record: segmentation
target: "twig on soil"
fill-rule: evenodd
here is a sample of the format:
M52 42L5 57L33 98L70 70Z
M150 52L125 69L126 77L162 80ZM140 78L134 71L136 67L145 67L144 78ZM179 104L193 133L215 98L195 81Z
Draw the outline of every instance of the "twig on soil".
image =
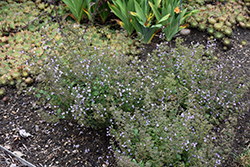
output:
M23 159L12 152L5 148L0 145L0 149L4 150L5 151L12 156L16 157L17 159L21 161L22 164L27 166L30 167L36 167L36 166Z
M12 162L14 162L13 158L8 154L7 154L10 158Z
M66 36L65 35L62 30L62 26L60 21L56 7L55 0L53 0L52 3L54 7L53 10L55 10L56 16L55 20L56 20L59 26L60 31L62 35L62 36Z
M9 165L10 164L9 159L4 156L5 155L0 154L1 157L2 155L2 157L5 161L5 163ZM11 157L11 159L13 163L13 159Z
M23 144L22 144L27 151L29 152L28 148Z

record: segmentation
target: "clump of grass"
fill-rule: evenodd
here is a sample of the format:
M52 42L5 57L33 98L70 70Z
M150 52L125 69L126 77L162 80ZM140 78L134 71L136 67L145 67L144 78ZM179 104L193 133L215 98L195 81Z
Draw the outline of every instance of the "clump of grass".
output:
M246 167L250 166L250 156L249 147L246 151L245 149L245 152L241 155L239 160L241 164L245 167Z
M212 52L213 45L209 43L207 47L197 44L190 48L182 46L180 38L176 42L177 49L171 50L162 43L148 58L145 62L139 60L135 57L128 56L126 50L110 50L109 43L101 42L96 32L86 31L91 35L65 40L61 39L63 45L59 43L48 55L44 68L45 75L44 82L40 86L41 101L47 104L46 108L51 108L51 113L42 113L49 119L55 121L62 119L71 119L83 126L97 128L108 127L108 134L114 138L113 148L109 150L114 152L120 166L131 164L142 166L209 166L220 165L223 160L222 153L228 151L225 145L232 140L233 130L228 121L233 119L233 108L244 108L245 104L238 103L240 98L246 87L239 79L231 76L226 66L216 66L209 59L202 57L206 51ZM218 143L216 134L213 129L213 124L219 124L223 122L227 122L225 129L227 133L220 139L225 142ZM127 49L131 48L131 44L124 43L123 48ZM119 39L115 45L119 46Z

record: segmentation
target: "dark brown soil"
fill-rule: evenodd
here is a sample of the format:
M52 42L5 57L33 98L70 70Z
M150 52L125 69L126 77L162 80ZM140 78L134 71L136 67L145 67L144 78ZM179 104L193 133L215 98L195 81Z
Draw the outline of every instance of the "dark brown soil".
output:
M44 121L38 113L39 108L36 107L36 97L23 93L18 96L18 90L13 87L5 87L6 91L6 96L0 98L0 145L8 147L11 152L19 151L24 155L21 157L38 167L49 166L55 166L60 167L64 166L73 167L117 166L112 155L108 148L110 146L109 142L110 138L106 136L106 129L100 129L96 130L92 129L87 129L76 124L65 120L55 124L51 124ZM250 39L249 30L237 28L236 29L232 37L233 41L232 49L225 51L222 50L222 44L218 41L215 53L222 64L227 59L231 60L232 68L237 66L241 68L245 74L250 75L249 67L249 57L250 53L249 48ZM239 156L244 152L243 148L245 148L249 145L250 137L249 123L250 117L249 111L244 111L244 113L238 117L238 122L236 128L237 132L236 133L231 152L238 156ZM207 41L208 35L204 32L202 32L192 29L190 34L183 37L185 45L190 45L190 41L198 42L205 45ZM0 149L0 167L9 166L12 164L18 164L18 160L12 159ZM145 58L146 53L152 51L156 46L156 42L160 42L156 37L151 44L145 46L144 50L140 56ZM236 157L232 154L223 166L239 166L239 164ZM22 128L33 136L28 137L21 137L19 132ZM249 101L249 92L247 92L243 100ZM245 40L249 43L244 46L240 44L241 40ZM175 42L170 42L169 45L173 47Z

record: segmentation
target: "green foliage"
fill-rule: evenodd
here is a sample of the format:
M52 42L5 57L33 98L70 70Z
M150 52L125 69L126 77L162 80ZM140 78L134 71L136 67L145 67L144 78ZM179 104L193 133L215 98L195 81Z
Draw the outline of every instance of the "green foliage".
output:
M0 8L3 10L0 10L0 15L2 16L0 19L0 36L9 35L9 32L15 31L19 31L23 30L27 28L28 30L33 32L38 31L44 26L49 23L51 18L49 18L47 13L52 14L50 15L55 16L55 11L53 10L54 6L42 3L37 4L31 1L28 1L24 3L15 3L17 2L8 3L6 2L0 3ZM62 14L62 16L65 12L65 8L61 6L59 6L57 10L58 10L58 14ZM40 12L45 12L39 18L38 16L42 13ZM43 7L40 6L42 5Z
M197 13L192 16L186 20L189 25L193 28L198 28L199 26L199 30L203 31L206 29L209 35L213 35L214 37L220 41L223 40L222 42L226 47L227 45L226 49L230 44L232 39L230 38L234 29L236 25L241 27L244 28L250 28L249 19L249 11L246 5L246 3L239 1L229 1L222 4L223 3L218 3L214 4L208 3L203 4L204 2L201 3L190 0L184 7L190 10L191 10L196 7L201 11ZM227 42L224 42L223 37L225 35L228 37L226 41Z
M10 30L11 30L21 27L19 26L24 26L27 22L32 20L39 12L34 3L25 3L24 5L17 3L9 4L5 2L5 3L0 4L0 7L3 9L0 11L0 15L2 16L0 20L0 29L3 31L0 31L0 36L5 35L9 35L6 33ZM23 8L23 10L20 10L20 8ZM32 10L33 12L31 13L30 11Z
M110 12L110 10L106 2L105 3L101 5L99 9L95 9L98 7L98 0L63 0L63 1L69 8L72 13L73 14L69 14L79 25L84 15L84 13L86 14L87 18L93 22L95 18L95 12L99 12L98 13L104 23Z
M243 153L239 156L236 156L237 161L244 166L249 167L250 165L250 156L249 147L248 145L247 149L245 149Z
M81 19L82 19L84 12L83 8L82 10L84 3L84 1L82 0L63 0L63 1L69 8L73 15L69 15L73 18L74 18L77 23L80 23ZM85 8L88 4L88 8L84 10L88 11L87 12L91 10L89 6L90 4L89 2L91 1L87 0L87 4L86 2L85 6L86 4Z
M185 19L186 19L194 14L199 12L199 10L193 10L189 12L188 13L187 9L181 9L181 12L179 7L180 5L180 1L178 0L163 0L162 2L162 6L161 8L157 8L157 6L152 4L151 5L152 8L155 13L156 18L158 22L162 19L162 17L168 14L170 14L170 16L167 20L162 23L164 26L163 30L164 34L165 37L167 41L170 41L177 32L185 28L187 26L180 26L184 23Z
M146 0L142 0L144 1L140 1L140 4L135 1L134 2L135 8L135 12L130 11L131 18L130 22L131 22L136 30L138 35L144 42L148 44L152 39L156 33L160 30L163 25L160 23L162 23L168 19L170 14L165 15L159 19L157 23L155 24L154 25L152 21L154 17L154 13L151 10L149 4L153 4L152 3ZM155 6L159 6L161 1L159 0L158 0L155 2Z
M109 1L106 2L99 7L98 9L98 13L100 17L101 18L103 23L105 22L108 17L110 13L110 9L107 2Z
M46 34L52 39L60 33L56 30L58 29L58 24L51 23L51 18L46 14L37 17L42 11L46 11L55 17L55 13L52 10L53 6L43 5L42 4L43 8L39 9L38 4L31 1L28 1L24 3L8 2L1 3L0 6L3 10L0 11L1 15L3 16L0 21L0 28L2 29L0 37L0 85L4 85L8 84L12 86L16 86L20 91L33 82L35 77L40 71L42 65L42 59L44 59L44 44L42 40L42 36ZM46 32L41 32L45 25L50 25L52 24L50 31ZM62 8L57 11L64 12Z
M83 11L87 16L89 20L94 21L94 13L95 9L97 6L97 4L98 0L81 0L82 2L82 9ZM80 23L81 17L79 21L78 19L78 23Z
M89 28L84 35L80 26L74 26L75 28L71 28L68 35L71 39L63 38L61 42L65 45L58 44L57 49L52 51L48 56L45 71L46 76L44 80L49 82L41 83L41 88L43 93L39 92L42 101L44 100L49 102L51 106L57 106L52 108L55 112L56 115L55 120L72 117L80 124L87 126L92 126L97 127L107 125L111 117L110 114L110 104L116 93L114 90L110 90L110 85L114 85L114 89L118 87L117 82L132 82L133 79L128 76L132 71L125 75L121 75L117 72L126 67L129 72L129 68L126 64L131 60L127 57L120 58L118 55L122 55L137 54L139 51L135 51L135 47L132 40L125 39L125 36L122 32L114 34L104 28L102 29L96 29L94 26ZM84 108L90 110L85 113ZM57 70L51 70L56 68L61 67ZM120 106L125 109L126 105ZM124 101L118 98L117 101ZM76 111L71 113L71 110L75 110ZM112 71L114 74L110 75ZM125 40L128 43L124 43Z
M116 22L127 31L128 35L131 35L134 29L135 29L138 35L144 42L149 43L157 32L163 27L164 32L167 40L170 41L175 34L182 29L186 27L184 26L178 27L179 15L180 12L180 25L184 23L185 19L198 12L198 10L194 10L188 13L186 8L182 11L179 11L179 6L180 2L175 0L167 1L163 0L149 1L145 0L139 1L135 1L129 0L128 2L123 0L113 1L114 5L109 4L109 6L114 13L122 20ZM156 23L154 18L156 17Z
M113 4L110 4L108 1L108 4L110 8L119 19L122 19L120 20L116 20L118 24L126 30L128 35L130 36L133 33L134 29L134 28L131 22L130 23L129 11L134 11L135 7L134 6L134 0L127 0L129 1L123 0L112 0Z
M118 159L119 166L123 166L130 161L139 162L145 165L154 166L212 166L220 164L223 151L229 151L225 145L215 144L218 139L211 129L213 127L210 123L227 122L227 118L232 120L234 116L231 111L235 106L241 96L247 88L240 86L241 82L233 78L229 79L228 76L230 72L227 66L214 69L213 71L214 66L210 60L202 58L204 46L200 45L195 45L190 49L181 45L181 40L177 39L177 48L171 51L163 44L158 47L156 52L151 55L147 63L141 72L145 77L143 81L144 88L143 90L147 91L145 98L146 104L141 108L136 108L135 112L131 113L123 110L118 110L114 115L114 119L118 121L115 126L111 126L110 135L115 137L115 141L119 143L119 147L115 148ZM233 137L232 127L228 125L226 129L231 136L229 138ZM148 90L147 83L149 81L152 86ZM225 144L231 140L224 138ZM211 44L207 47L214 47ZM124 161L124 156L128 157ZM244 102L241 107L245 106ZM150 77L150 80L145 79Z
M159 106L151 106L152 102L143 108L144 111L138 109L133 115L130 115L126 112L118 112L116 115L124 114L121 120L119 118L118 129L112 128L111 133L119 144L119 148L116 152L116 157L129 156L130 160L134 159L138 162L142 161L144 165L148 163L148 166L201 166L206 164L210 166L214 166L216 159L215 154L219 152L218 147L215 146L211 138L215 138L214 134L207 136L212 127L212 126L203 116L199 114L198 109L194 109L193 107L189 108L180 116L176 116L174 120L167 117L165 113L169 111L170 112L179 109L173 105L177 103L168 103L164 108ZM119 166L124 166L129 160L125 161L119 160L118 163Z
M53 112L43 113L45 118L55 121L62 119L71 119L84 126L97 128L109 127L109 134L113 136L119 147L115 148L117 157L123 157L126 161L119 159L118 163L122 166L129 164L133 166L176 166L201 166L207 164L211 166L221 164L222 151L228 151L224 144L230 141L233 135L231 126L227 124L226 131L230 135L223 139L227 142L216 143L216 136L212 131L212 124L233 119L232 109L238 101L246 87L241 85L240 81L227 78L228 67L216 68L209 59L202 57L204 53L204 46L197 44L190 49L181 45L181 40L176 41L176 50L171 50L162 43L144 62L125 55L131 52L123 52L131 47L118 49L111 53L110 46L115 45L119 46L121 40L111 33L93 28L88 29L86 34L82 34L77 25L68 30L68 39L61 38L62 46L59 42L55 50L49 53L44 68L45 78L39 89L40 101L47 104L47 108L51 108ZM208 43L208 49L212 48L213 44ZM106 39L110 39L109 44Z
M1 51L0 56L1 54L2 58L0 62L0 77L4 84L9 83L16 83L16 86L19 87L18 85L22 82L25 82L26 78L30 76L34 76L39 70L39 65L43 64L41 62L37 62L36 57L42 56L43 52L43 49L39 47L42 46L41 38L41 34L37 32L23 31L17 33L12 36L5 36L0 38L0 40L3 45L0 50ZM32 63L36 62L36 66ZM28 83L31 83L31 81L29 78L30 82Z
M222 152L228 151L225 144L231 141L233 133L232 123L234 116L240 108L244 108L245 104L238 102L248 85L237 73L233 73L228 66L217 66L212 59L213 44L209 43L206 49L201 44L193 45L191 49L183 46L178 38L176 44L177 49L171 50L163 43L151 54L145 62L138 60L136 56L138 52L134 40L126 38L124 32L113 32L106 28L101 28L90 27L83 33L86 27L67 23L62 25L66 37L61 37L57 24L49 24L44 27L45 23L35 22L28 27L29 32L25 30L8 36L1 36L0 73L0 86L8 83L12 85L16 83L18 88L22 89L32 82L38 73L43 73L44 77L40 79L39 88L36 95L44 105L46 109L51 108L48 113L41 110L43 116L47 121L56 122L60 119L71 119L84 126L97 128L104 127L109 127L109 135L113 136L116 143L111 151L115 152L119 166L212 166L219 165L222 160ZM129 17L134 25L141 34L146 33L145 29L161 23L165 20L171 18L168 14L164 16L160 7L150 2L143 4L136 0L134 8ZM213 125L226 121L225 133L221 132L221 143L212 129ZM23 21L17 22L5 18L1 20L8 26L2 28L7 32L14 23L18 25ZM48 10L54 15L52 9L40 4L39 10ZM3 7L3 12L8 12L11 8L4 3L0 3ZM154 22L153 17L155 13L158 22ZM152 34L150 34L146 42L151 40ZM30 7L26 7L25 12L29 11ZM153 1L157 4L161 1ZM207 53L208 57L202 56Z

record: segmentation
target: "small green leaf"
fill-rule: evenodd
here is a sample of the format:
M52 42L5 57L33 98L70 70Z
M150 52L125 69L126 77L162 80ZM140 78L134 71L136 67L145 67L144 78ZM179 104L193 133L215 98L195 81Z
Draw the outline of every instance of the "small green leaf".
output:
M29 31L33 32L36 31L36 27L34 25L30 24L28 27Z
M40 94L36 94L36 97L39 98L42 96Z
M176 154L177 159L180 161L182 159L180 154Z

